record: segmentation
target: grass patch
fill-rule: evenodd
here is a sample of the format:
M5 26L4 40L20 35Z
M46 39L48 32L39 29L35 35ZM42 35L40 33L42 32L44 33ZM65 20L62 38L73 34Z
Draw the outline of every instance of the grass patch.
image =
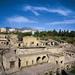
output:
M75 68L74 66L70 72L74 74L75 74Z

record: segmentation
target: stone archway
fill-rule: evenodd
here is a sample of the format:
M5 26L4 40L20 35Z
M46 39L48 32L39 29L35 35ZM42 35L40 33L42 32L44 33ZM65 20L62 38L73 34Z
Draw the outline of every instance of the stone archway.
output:
M43 60L47 57L45 56L43 56L42 59Z
M47 62L47 57L45 56L42 57L42 62Z
M41 57L37 57L36 61L37 63L41 63Z

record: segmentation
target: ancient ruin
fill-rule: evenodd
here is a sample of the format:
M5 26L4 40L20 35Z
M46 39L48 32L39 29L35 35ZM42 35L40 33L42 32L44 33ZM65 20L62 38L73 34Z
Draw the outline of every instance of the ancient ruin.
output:
M4 74L16 75L15 73L19 72L20 70L23 74L23 71L26 72L24 74L27 73L27 75L55 75L58 73L61 73L62 70L71 70L72 67L75 63L75 49L73 45L71 44L66 43L68 42L60 42L50 39L46 40L42 40L39 38L38 38L31 36L27 36L23 37L23 39L22 40L18 40L17 35L15 34L0 34L0 61L1 59L0 64L0 74L3 74L4 71ZM21 75L20 73L18 74L17 75ZM31 70L32 69L34 70ZM31 73L32 71L32 74Z

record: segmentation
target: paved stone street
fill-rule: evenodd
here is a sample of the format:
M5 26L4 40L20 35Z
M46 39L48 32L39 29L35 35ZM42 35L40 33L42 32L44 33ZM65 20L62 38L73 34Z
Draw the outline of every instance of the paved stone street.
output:
M24 68L20 71L15 73L9 74L10 75L42 75L47 72L51 71L53 69L54 70L55 69L55 65L50 64L46 63L45 63L43 64L42 64L30 67Z

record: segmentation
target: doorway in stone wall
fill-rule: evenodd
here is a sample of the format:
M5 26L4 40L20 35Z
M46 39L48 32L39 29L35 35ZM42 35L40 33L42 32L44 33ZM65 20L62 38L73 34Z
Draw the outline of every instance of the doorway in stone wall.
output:
M15 61L10 61L10 68L14 68L15 66Z
M18 59L18 66L20 69L21 65L21 61L22 60Z
M36 62L39 63L41 58L42 57L37 57Z

